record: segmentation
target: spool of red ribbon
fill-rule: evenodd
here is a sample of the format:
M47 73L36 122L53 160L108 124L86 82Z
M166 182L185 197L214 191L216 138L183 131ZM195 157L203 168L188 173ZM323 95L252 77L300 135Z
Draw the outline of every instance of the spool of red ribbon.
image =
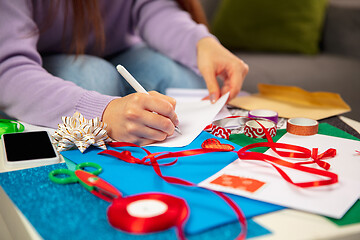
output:
M189 211L187 204L184 200L167 194L155 193L148 193L146 194L141 194L124 198L119 198L115 199L108 209L107 213L110 224L114 227L130 233L146 233L162 231L175 226L177 228L180 239L184 239L184 235L182 229L183 224L188 217Z

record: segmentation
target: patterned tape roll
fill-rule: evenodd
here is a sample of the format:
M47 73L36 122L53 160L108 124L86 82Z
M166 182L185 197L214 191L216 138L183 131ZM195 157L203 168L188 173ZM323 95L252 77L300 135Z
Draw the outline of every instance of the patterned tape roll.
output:
M263 120L250 120L245 123L244 134L249 137L256 138L266 138L265 132L264 131L260 124L264 126L267 131L268 131L271 137L274 137L276 134L276 126L274 122L269 120L261 119Z
M308 136L316 134L318 131L318 122L315 120L307 118L292 118L287 120L287 132L288 132L292 134L304 136Z
M226 118L215 121L209 126L207 128L210 132L212 134L215 136L220 137L225 139L229 139L229 137L233 130L238 129L244 125L245 121L247 121L247 119L243 117L228 117L230 118Z
M252 118L264 118L272 121L275 122L276 125L278 121L278 113L272 110L260 109L256 109L248 112L248 116Z

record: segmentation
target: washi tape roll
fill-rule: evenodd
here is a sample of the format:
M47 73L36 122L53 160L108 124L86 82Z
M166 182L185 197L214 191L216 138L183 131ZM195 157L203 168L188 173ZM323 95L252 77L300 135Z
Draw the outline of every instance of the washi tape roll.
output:
M256 138L266 138L266 135L264 130L260 125L260 124L264 126L265 128L269 133L271 137L277 136L276 135L276 127L275 122L269 120L261 119L263 120L258 119L260 120L250 120L245 123L244 132L245 135L249 137Z
M317 134L318 130L318 122L315 120L307 118L292 118L287 120L287 132L288 132L295 135L308 136L312 135Z
M248 112L248 116L252 118L264 118L273 121L276 125L278 122L278 113L272 110L262 109L255 109Z
M209 132L215 136L220 137L225 139L229 139L230 134L233 134L233 130L237 130L243 127L245 123L248 119L243 117L230 117L226 118L214 121L212 124L207 127Z
M226 139L229 139L231 132L231 130L229 129L223 128L225 127L218 126L214 124L212 124L211 131L209 132L215 136Z

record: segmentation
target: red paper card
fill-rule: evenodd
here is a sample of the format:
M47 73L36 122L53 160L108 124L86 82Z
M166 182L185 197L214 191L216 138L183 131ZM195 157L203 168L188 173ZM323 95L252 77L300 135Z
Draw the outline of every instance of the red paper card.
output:
M229 187L253 193L255 192L265 184L266 183L255 179L254 179L224 174L212 181L211 183L219 185L226 187Z

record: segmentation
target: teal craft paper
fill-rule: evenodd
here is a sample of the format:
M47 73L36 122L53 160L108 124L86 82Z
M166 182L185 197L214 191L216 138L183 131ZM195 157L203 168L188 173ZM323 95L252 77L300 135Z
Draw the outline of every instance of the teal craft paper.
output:
M63 156L77 164L83 162L94 162L100 164L104 170L99 176L113 185L118 189L126 196L148 192L159 192L168 193L185 199L190 208L190 216L185 226L185 233L190 234L195 234L218 226L236 221L237 218L231 207L227 204L219 197L210 191L202 188L194 187L189 187L167 183L156 174L151 166L127 163L113 157L105 155L98 155L103 150L93 147L91 147L82 154L80 151L76 150L61 152ZM160 168L164 176L178 177L196 184L208 177L214 174L238 158L235 152L214 152L195 156L183 157L179 158L176 164ZM228 194L239 206L247 218L282 209L283 207L246 198ZM204 141L209 138L214 138L214 136L206 132L202 132L191 144L185 147L176 148L154 147L146 147L151 152L174 152L189 149L199 149ZM126 150L131 151L132 155L140 159L146 155L144 151L139 148L129 147L124 148L108 148L113 150L122 151ZM222 143L231 144L238 150L240 146L220 138L216 138Z

